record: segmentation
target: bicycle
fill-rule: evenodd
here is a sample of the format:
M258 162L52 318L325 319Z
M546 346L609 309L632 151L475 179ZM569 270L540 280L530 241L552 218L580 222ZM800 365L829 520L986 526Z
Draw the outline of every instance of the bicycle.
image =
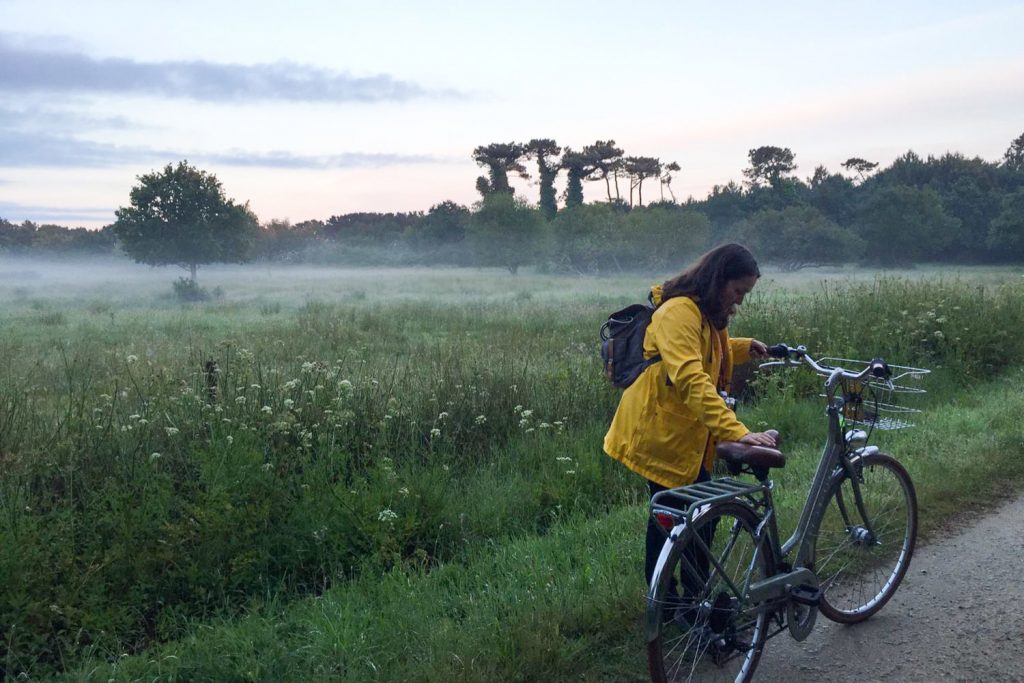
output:
M915 546L918 521L915 489L908 473L896 459L867 444L871 430L911 427L906 414L919 411L896 404L896 394L925 392L896 381L924 376L929 370L888 365L880 358L869 362L824 358L816 362L803 346L791 348L781 343L768 349L774 360L761 366L805 366L824 378L828 436L794 533L780 544L770 469L784 467L786 458L779 450L737 443L720 443L716 451L732 475L660 492L651 499L651 513L667 535L647 595L645 623L650 673L654 682L698 680L750 681L767 640L787 630L798 642L811 634L818 612L837 623L858 623L878 612L894 594L907 571ZM739 474L754 474L757 484L735 479ZM838 363L864 365L862 369L846 370Z

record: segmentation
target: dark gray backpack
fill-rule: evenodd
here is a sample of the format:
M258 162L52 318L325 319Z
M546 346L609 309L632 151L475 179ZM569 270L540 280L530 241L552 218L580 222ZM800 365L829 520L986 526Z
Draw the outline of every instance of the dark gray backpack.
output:
M601 327L600 334L602 342L601 355L606 376L613 385L620 388L625 388L631 385L647 367L661 360L660 354L645 360L643 353L643 344L646 330L656 307L653 303L653 297L648 295L649 304L634 304L613 313Z

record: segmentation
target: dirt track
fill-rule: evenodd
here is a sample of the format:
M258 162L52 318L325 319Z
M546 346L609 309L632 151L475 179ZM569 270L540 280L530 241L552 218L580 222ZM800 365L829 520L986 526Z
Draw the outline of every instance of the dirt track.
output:
M1024 495L977 521L917 548L905 581L884 609L865 623L842 627L819 616L815 631L800 644L783 634L769 641L754 677L754 681L884 681L891 683L906 681L1024 681Z

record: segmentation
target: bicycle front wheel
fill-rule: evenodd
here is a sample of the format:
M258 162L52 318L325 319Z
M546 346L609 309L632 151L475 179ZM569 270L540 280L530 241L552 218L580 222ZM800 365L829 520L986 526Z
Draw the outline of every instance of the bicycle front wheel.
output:
M672 546L666 561L654 578L648 600L648 623L657 624L655 636L648 642L648 655L651 678L656 683L684 681L749 681L765 643L768 621L766 613L750 602L745 591L750 584L766 577L770 570L769 550L756 544L755 531L759 518L750 508L736 503L726 502L712 507L699 514Z
M864 621L883 607L896 591L908 569L916 542L918 520L916 496L911 478L901 464L888 455L876 453L864 457L853 465L858 475L855 482L845 475L835 484L817 534L812 567L819 579L822 596L819 611L830 620L846 624Z

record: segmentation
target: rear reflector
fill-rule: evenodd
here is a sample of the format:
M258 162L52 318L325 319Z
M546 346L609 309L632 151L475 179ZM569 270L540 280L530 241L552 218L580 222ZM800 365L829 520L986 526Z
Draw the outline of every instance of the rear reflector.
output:
M658 512L654 515L659 525L666 531L671 531L676 523L675 518L670 514L663 512Z

